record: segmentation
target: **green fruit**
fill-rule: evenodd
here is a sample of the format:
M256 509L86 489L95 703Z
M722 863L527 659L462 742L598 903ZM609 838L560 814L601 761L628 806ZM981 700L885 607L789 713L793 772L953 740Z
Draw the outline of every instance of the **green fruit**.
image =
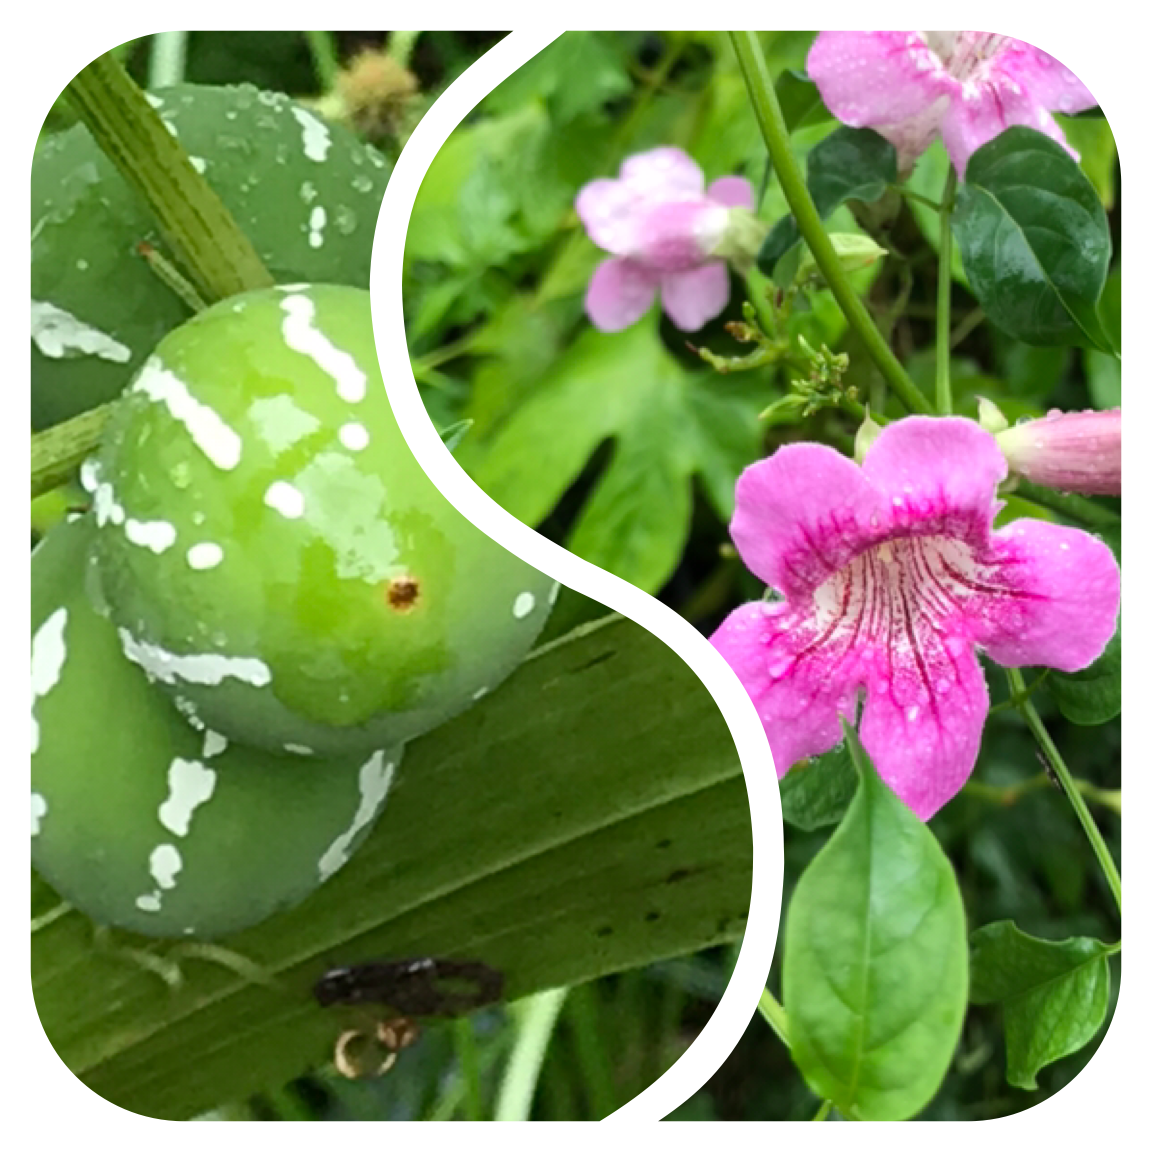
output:
M95 530L91 515L54 528L32 557L32 863L62 896L94 920L154 936L219 937L256 924L278 909L298 903L338 869L362 842L380 810L402 750L398 747L324 764L237 746L209 729L192 727L136 666L125 660L114 625L95 610L85 590L86 558Z
M37 150L32 169L32 428L44 428L116 397L163 335L187 319L191 310L156 276L136 248L144 240L165 251L149 210L102 153L83 125L49 138ZM247 87L211 87L185 84L158 91L149 98L218 194L277 281L328 281L368 287L372 241L389 168L383 157L345 128L323 122L316 114L282 95Z
M392 415L376 358L368 292L346 286L318 285L276 288L237 296L217 304L165 337L121 400L98 457L81 472L100 526L94 551L101 586L127 655L228 738L274 750L302 747L322 755L363 751L414 737L466 708L518 666L543 626L557 586L472 526L433 486L408 449Z

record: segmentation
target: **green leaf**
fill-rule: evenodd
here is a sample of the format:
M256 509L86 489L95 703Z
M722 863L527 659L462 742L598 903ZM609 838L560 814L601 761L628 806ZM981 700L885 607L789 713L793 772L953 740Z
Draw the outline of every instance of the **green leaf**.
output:
M720 516L730 515L736 476L759 454L758 399L714 374L689 372L669 353L658 337L656 309L646 318L621 334L584 330L489 435L469 437L460 446L460 463L491 497L524 522L535 526L545 519L603 442L614 441L610 460L579 515L567 545L580 556L651 592L658 590L674 570L687 537L691 516L693 475L700 474Z
M857 790L859 779L846 744L827 753L793 766L779 782L783 820L805 831L839 823L844 816Z
M944 1077L959 1037L967 999L967 955L963 906L954 871L932 833L879 779L853 731L845 726L849 751L861 775L860 787L841 824L798 881L788 912L784 938L783 987L793 1058L812 1090L846 1115L863 1119L896 1120L913 1116L931 1100Z
M781 73L774 86L787 129L790 133L797 128L831 119L831 114L824 104L818 88L805 74L789 68Z
M1044 940L1021 932L1011 921L997 921L971 933L971 999L974 1004L1002 1003L1007 1054L1007 1079L1013 1086L1036 1090L1035 1072L1056 1060L1079 1050L1092 1039L1103 1023L1108 1009L1110 976L1107 945L1092 938L1076 937L1057 942Z
M1076 673L1064 673L1054 670L1050 674L1047 684L1064 716L1078 725L1098 725L1106 722L1121 712L1121 629L1118 621L1117 629L1101 656L1088 667Z
M617 38L606 39L603 33L588 31L569 31L560 36L504 81L485 98L484 107L489 112L512 112L533 101L546 101L557 126L565 125L579 114L597 109L606 102L629 92L632 86Z
M381 821L350 863L303 904L223 943L273 975L277 988L245 981L227 968L198 958L183 959L184 985L176 991L123 955L94 943L90 922L71 912L32 935L32 980L41 1024L62 1060L95 1092L130 1110L176 1120L286 1080L329 1058L335 1038L363 1015L316 1005L310 989L328 967L379 958L431 955L478 959L504 972L509 1000L740 938L749 906L752 854L747 795L731 735L710 694L678 656L642 627L614 616L575 631L531 656L505 685L473 709L410 745ZM116 940L159 958L177 946L116 933ZM52 895L34 884L34 915L46 911Z
M817 144L809 154L807 164L807 185L822 220L849 198L870 203L880 198L897 177L897 161L895 149L888 141L872 130L842 127ZM759 269L771 276L778 261L801 237L793 216L789 215L777 222L764 242L757 260Z
M1117 167L1117 149L1110 126L1104 117L1082 117L1056 114L1055 118L1069 143L1080 155L1080 165L1095 188L1106 210L1111 210L1115 201Z
M953 226L972 291L992 321L1011 335L1030 344L1086 343L1110 352L1110 344L1095 310L1106 280L1112 249L1104 208L1092 184L1062 146L1035 130L1016 126L999 135L973 153L958 194Z

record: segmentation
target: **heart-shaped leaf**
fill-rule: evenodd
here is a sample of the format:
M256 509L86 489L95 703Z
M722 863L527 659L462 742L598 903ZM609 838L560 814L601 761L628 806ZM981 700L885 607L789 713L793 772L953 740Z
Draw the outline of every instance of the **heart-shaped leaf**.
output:
M1037 1089L1036 1072L1056 1060L1080 1049L1092 1039L1105 1020L1109 999L1109 947L1096 939L1077 937L1057 942L1045 940L1021 932L1012 921L997 921L971 933L971 999L974 1004L1001 1003L1003 1007L1008 1082L1024 1089Z
M859 778L845 744L829 752L793 766L780 781L780 793L783 819L806 832L838 823L845 814L858 787Z

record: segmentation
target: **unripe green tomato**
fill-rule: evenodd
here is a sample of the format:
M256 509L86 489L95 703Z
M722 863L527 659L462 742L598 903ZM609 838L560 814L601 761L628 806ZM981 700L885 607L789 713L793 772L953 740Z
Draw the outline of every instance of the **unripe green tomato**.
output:
M504 679L525 656L545 622L557 586L471 525L434 487L408 449L391 412L376 358L368 292L341 285L287 286L238 296L213 306L165 338L120 401L98 457L81 472L100 525L92 559L127 654L211 727L242 743L330 755L408 740L461 711Z
M115 398L162 337L189 317L191 309L154 273L136 248L143 240L166 252L148 208L106 158L82 124L47 139L35 153L32 172L32 424L38 430ZM184 84L157 91L148 97L252 243L276 281L306 280L368 286L372 241L389 169L386 159L344 127L325 123L316 113L278 93L260 91L248 85L220 87Z
M86 589L86 557L95 531L91 515L54 528L32 556L32 863L65 899L96 921L155 936L219 937L244 929L303 899L340 867L361 844L380 811L402 751L400 746L325 763L237 746L210 729L191 726L139 668L124 658L115 626L95 609Z

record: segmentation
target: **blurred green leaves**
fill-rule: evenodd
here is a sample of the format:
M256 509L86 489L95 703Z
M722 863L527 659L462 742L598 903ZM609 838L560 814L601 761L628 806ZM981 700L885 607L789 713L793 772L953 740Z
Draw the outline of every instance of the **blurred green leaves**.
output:
M602 442L613 441L612 454L565 542L575 553L649 591L658 591L675 567L687 538L692 509L692 481L697 475L721 519L731 517L736 476L757 454L756 400L711 373L686 371L658 339L656 311L623 333L609 334L585 329L487 439L462 443L458 458L480 486L513 515L534 526L547 516Z

